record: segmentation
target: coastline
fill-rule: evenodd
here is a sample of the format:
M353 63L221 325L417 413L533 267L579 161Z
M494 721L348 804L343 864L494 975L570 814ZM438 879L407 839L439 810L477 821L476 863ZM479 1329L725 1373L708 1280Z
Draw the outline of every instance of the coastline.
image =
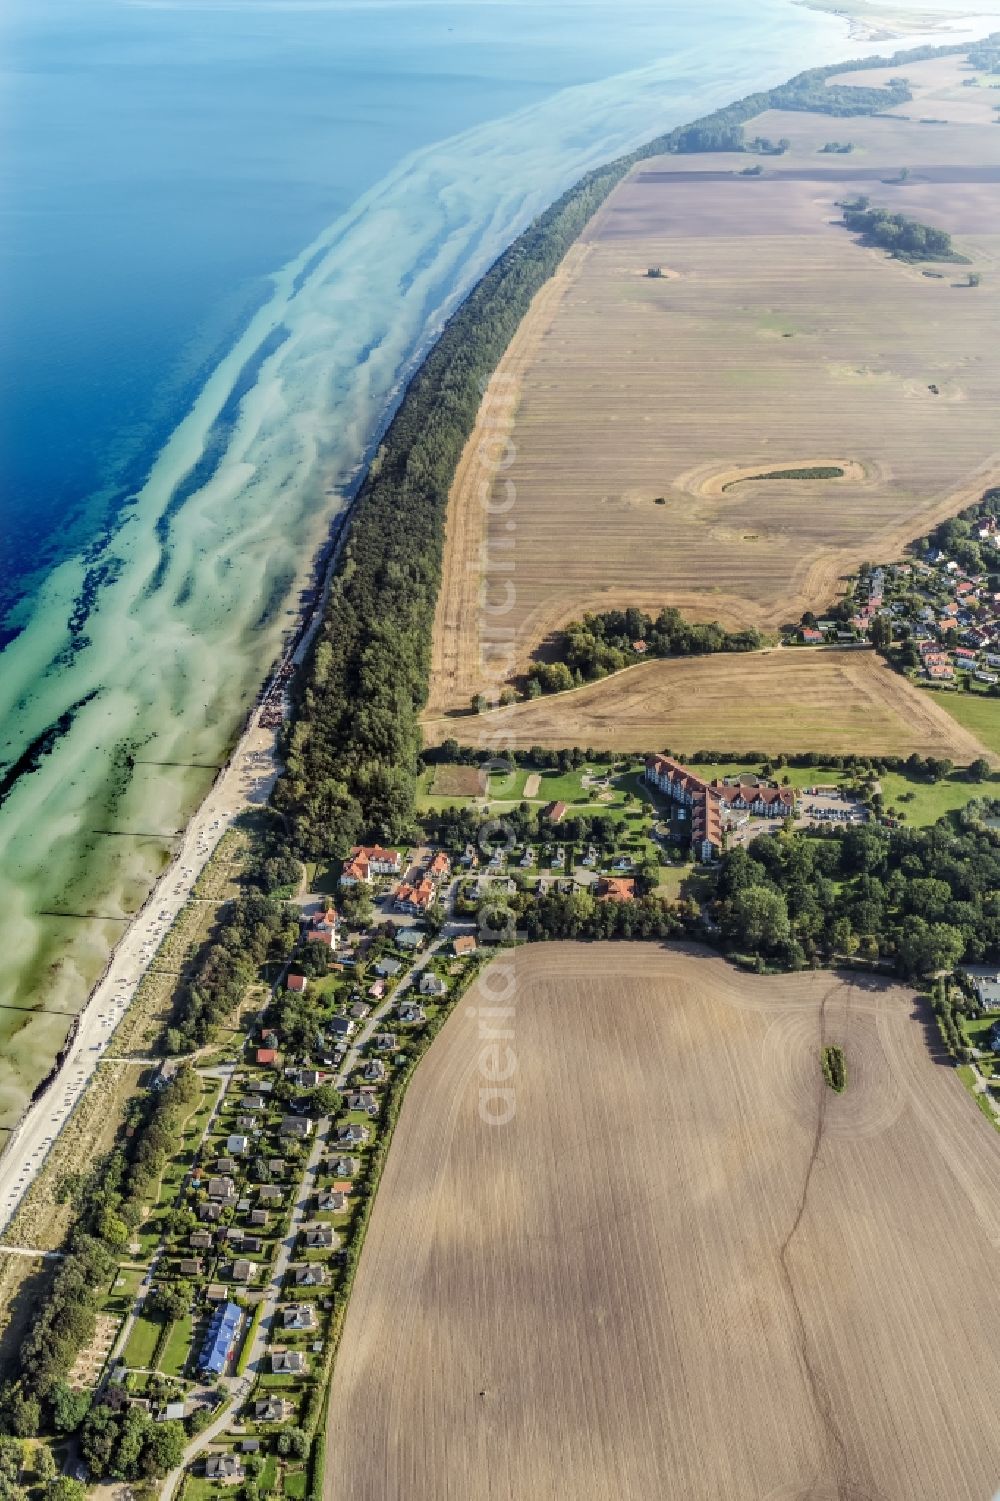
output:
M249 719L227 763L184 828L178 852L157 879L138 912L131 917L125 932L113 949L104 972L80 1013L81 1027L66 1067L78 1067L81 1054L99 1048L89 1041L99 1023L106 1025L100 1007L109 1001L117 1008L114 990L129 979L121 973L129 962L141 962L144 948L158 930L158 911L171 911L170 905L163 906L164 894L169 893L182 904L189 886L176 878L186 860L192 869L205 843L204 864L224 830L220 828L213 841L207 837L215 816L240 783L240 764L246 755L266 754L271 762L271 782L274 774L274 740L269 748L253 740L255 711L251 709ZM424 345L412 356L405 376L399 378L373 437L369 439L366 452L370 456L376 452L406 392L407 382L422 368L428 354L435 348L442 324L427 329ZM310 634L321 620L321 603L333 575L336 553L328 537L319 550L328 554L323 585L314 599L310 616L300 620L292 646L295 655L305 655ZM7 1146L18 1143L16 1155L5 1150L0 1170L5 1169L10 1156L24 1157L26 1149L39 1135L32 1120L22 1120ZM343 524L364 482L366 466L363 460L356 467L349 493L344 492L345 506L337 515ZM249 806L260 794L260 781L246 787L246 800L240 806ZM55 1096L50 1092L37 1103L48 1108ZM9 1177L0 1171L0 1196ZM106 1053L106 1046L100 1048L99 1057ZM223 816L234 817L236 809Z
M274 276L275 296L213 374L168 442L117 534L98 556L68 561L50 578L33 617L5 655L0 716L8 726L10 760L72 712L57 744L0 810L7 963L0 991L0 1123L12 1123L107 964L108 953L173 856L188 818L210 788L259 689L262 665L279 655L313 555L324 543L329 515L348 504L372 448L441 325L515 236L581 175L660 131L786 75L794 66L837 54L844 28L830 19L804 30L784 1L763 10L754 46L707 59L700 45L596 82L560 90L541 103L410 154ZM258 364L255 356L280 327L290 334ZM210 449L220 414L227 414L223 452ZM242 391L235 419L227 407L234 390ZM191 477L207 450L211 464Z

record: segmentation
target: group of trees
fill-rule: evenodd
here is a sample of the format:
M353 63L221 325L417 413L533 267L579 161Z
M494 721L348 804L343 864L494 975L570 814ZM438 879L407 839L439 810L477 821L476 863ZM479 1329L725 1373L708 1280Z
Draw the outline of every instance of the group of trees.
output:
M592 172L561 198L504 253L453 317L410 385L362 487L308 667L297 689L295 716L286 744L286 772L276 788L274 804L285 817L293 847L302 857L344 852L361 833L390 843L405 836L412 819L420 738L416 715L427 694L430 637L440 575L446 505L453 473L475 418L485 384L510 341L533 296L634 158Z
M915 977L953 968L960 961L996 960L1000 948L1000 845L985 824L968 818L957 826L945 819L929 829L891 829L873 824L835 829L821 836L788 832L777 838L762 836L724 855L719 874L717 915L723 939L732 950L790 967L860 952L864 957L889 959L900 974Z
M917 544L917 551L923 554L939 550L955 561L967 572L974 574L986 571L987 560L977 533L979 523L1000 517L1000 488L990 488L976 505L963 510L959 515L944 522ZM995 553L991 560L995 566Z
M685 930L686 917L671 903L650 894L629 903L602 902L585 889L579 889L570 894L551 892L536 898L526 898L517 924L524 927L530 940L586 939L591 940L624 939L666 939L681 936Z
M297 915L280 901L250 887L227 908L215 938L201 960L193 977L184 985L165 1039L168 1052L185 1053L206 1043L215 1027L234 1009L272 951L284 955L298 938Z
M865 241L890 251L895 257L925 260L952 260L956 258L950 234L943 230L919 222L899 213L893 213L884 208L871 206L869 198L863 195L852 203L842 206L843 221L847 228L862 236Z
M70 1477L59 1475L51 1449L45 1446L38 1446L33 1454L30 1490L26 1482L28 1478L24 1472L24 1456L21 1442L15 1438L0 1436L0 1501L28 1501L29 1494L37 1501L86 1501L86 1486Z
M643 655L659 657L757 650L765 640L753 627L729 633L719 623L694 624L684 621L677 609L663 608L655 618L637 608L585 615L582 621L572 623L558 637L554 646L555 661L533 664L526 677L529 696L560 691L584 681L597 679L636 662ZM644 648L637 654L634 643L643 642Z
M0 1386L0 1429L20 1437L30 1437L43 1430L63 1434L76 1431L87 1417L91 1397L70 1388L66 1380L79 1352L93 1340L97 1313L116 1269L118 1256L142 1218L144 1196L180 1143L181 1124L200 1088L192 1070L183 1067L165 1087L133 1103L127 1125L128 1133L109 1156L77 1188L77 1218L60 1265L19 1347L17 1374Z
M81 1454L94 1476L132 1482L160 1478L181 1463L186 1439L182 1424L175 1421L159 1422L142 1408L123 1403L112 1405L116 1390L109 1389L106 1400L96 1402L89 1410L80 1429L78 1439Z

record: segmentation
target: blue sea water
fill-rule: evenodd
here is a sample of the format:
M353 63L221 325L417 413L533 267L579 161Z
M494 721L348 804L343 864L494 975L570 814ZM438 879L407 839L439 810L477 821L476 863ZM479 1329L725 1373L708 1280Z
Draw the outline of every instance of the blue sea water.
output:
M9 0L0 23L0 81L4 140L0 197L0 522L4 543L0 611L37 586L41 571L88 542L113 518L207 370L268 291L267 278L410 151L529 106L561 89L627 71L671 50L682 53L711 20L720 66L754 24L767 28L767 6L554 0L526 3L272 3L109 3L105 0ZM817 34L815 19L787 8L806 42Z
M782 0L219 0L7 0L0 13L0 604L0 906L4 963L0 979L0 1129L14 1118L61 1037L59 1015L80 1009L122 926L176 850L176 833L206 788L204 767L222 757L288 622L289 597L407 371L448 312L510 239L583 171L679 123L818 62L857 54L841 22Z
M681 55L711 27L713 40L705 65L724 75L729 60L784 9L781 54L796 32L814 54L817 19L783 5L656 0L424 3L180 0L144 3L101 0L8 0L0 20L0 93L4 139L0 188L0 525L4 543L0 612L38 585L40 572L89 541L116 513L209 367L268 292L267 278L408 152L524 108L562 89L628 71L673 50Z

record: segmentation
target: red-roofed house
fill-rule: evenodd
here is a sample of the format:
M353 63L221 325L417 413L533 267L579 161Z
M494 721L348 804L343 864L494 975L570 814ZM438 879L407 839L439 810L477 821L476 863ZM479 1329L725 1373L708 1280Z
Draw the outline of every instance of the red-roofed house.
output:
M692 831L692 843L703 862L707 863L716 858L722 850L722 802L718 792L670 756L653 756L646 761L645 779L674 802L691 809Z
M809 644L822 644L825 639L823 632L817 629L809 627L803 627L801 631L801 636L804 643Z
M559 823L564 817L568 809L568 805L561 801L555 801L547 806L543 811L544 816L552 823Z
M427 866L426 874L429 879L436 882L446 879L451 873L451 863L447 854L443 851L437 851Z
M598 883L598 900L620 904L635 900L635 882L633 878L601 877Z
M395 907L399 910L417 916L423 915L436 899L436 888L429 879L424 878L414 885L406 884L400 887L395 897Z
M402 867L402 857L400 851L390 850L377 845L372 847L360 846L353 847L344 864L339 883L345 886L361 883L370 884L374 877L380 875L399 875Z
M337 940L337 915L332 907L327 907L326 912L319 912L311 919L306 937L307 943L322 943L331 949L335 947Z
M274 1066L277 1061L277 1053L275 1049L271 1048L257 1048L255 1055L255 1061L257 1065L264 1066Z
M286 978L286 988L293 993L305 993L307 986L307 977L297 973L289 973Z

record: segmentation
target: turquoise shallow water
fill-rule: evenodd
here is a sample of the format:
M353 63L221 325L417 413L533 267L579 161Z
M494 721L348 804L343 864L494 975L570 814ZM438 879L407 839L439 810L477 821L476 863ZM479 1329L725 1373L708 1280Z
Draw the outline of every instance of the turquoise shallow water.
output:
M219 760L289 620L289 600L401 381L444 317L512 236L585 169L682 121L814 63L853 54L840 23L779 0L465 0L132 0L12 0L0 20L0 95L6 146L0 189L0 352L4 647L0 659L0 773L21 771L0 809L0 905L5 963L0 978L0 1127L10 1121L52 1054L53 1014L79 1009L125 915L140 903L210 774L195 766Z

